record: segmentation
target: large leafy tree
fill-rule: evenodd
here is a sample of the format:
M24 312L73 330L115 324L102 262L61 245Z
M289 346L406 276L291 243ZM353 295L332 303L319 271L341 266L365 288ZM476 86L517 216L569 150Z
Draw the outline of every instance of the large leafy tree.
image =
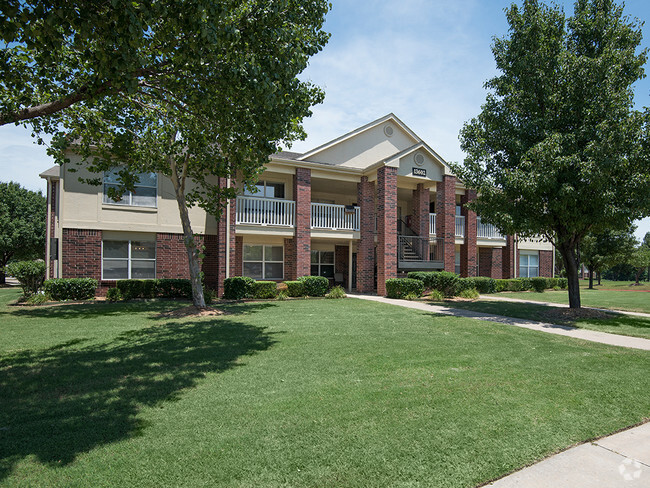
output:
M609 0L577 0L572 18L567 18L561 9L535 0L525 0L522 7L513 4L506 12L510 35L495 40L492 49L500 74L485 84L490 91L479 115L464 125L460 135L462 148L467 154L464 165L455 168L467 185L480 191L473 208L485 219L507 232L525 236L540 234L552 241L561 253L569 283L569 301L572 308L580 308L577 249L587 233L597 234L611 228L626 228L634 220L650 213L650 166L648 156L649 113L634 110L632 84L643 76L647 53L639 48L641 38L640 21L625 18L621 7Z
M18 183L11 182L7 183L0 183L0 284L5 284L5 277L4 268L10 260L43 258L45 247L46 201L41 192L35 192L22 187Z
M604 269L628 262L635 251L636 241L634 235L635 225L623 231L618 231L608 230L598 234L589 234L583 238L580 249L580 257L583 263L587 266L590 275L589 282L589 288L593 290L593 274L597 272L600 280L600 274Z
M153 171L169 176L174 186L187 248L195 306L205 306L199 274L199 256L188 215L188 207L197 204L218 217L225 201L235 196L233 188L224 188L216 178L233 178L245 185L254 179L277 146L304 136L300 122L311 113L310 106L321 101L324 94L317 88L296 78L306 68L310 56L318 52L329 38L321 29L329 6L324 0L227 0L216 2L207 0L143 2L114 0L89 6L96 13L84 13L85 2L52 2L72 15L72 21L58 10L14 2L15 9L26 13L35 26L26 25L17 13L15 17L17 47L6 48L10 64L27 68L27 74L11 81L26 85L26 97L17 92L6 97L2 109L6 121L22 117L38 131L53 133L52 153L60 163L66 162L66 150L71 146L85 157L88 169L97 174L118 167L120 185L113 197L126 190L134 191L138 173ZM88 28L89 16L100 25L97 29ZM29 118L29 114L45 113L50 116ZM86 182L100 184L100 178L87 178ZM47 77L47 81L37 80L39 74ZM54 55L44 52L54 47Z

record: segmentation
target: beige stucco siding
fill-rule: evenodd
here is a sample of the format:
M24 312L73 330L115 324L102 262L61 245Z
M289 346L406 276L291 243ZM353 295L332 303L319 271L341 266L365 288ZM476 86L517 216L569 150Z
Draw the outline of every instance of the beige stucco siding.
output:
M538 238L520 239L518 243L518 248L521 250L553 250L552 244L541 237Z

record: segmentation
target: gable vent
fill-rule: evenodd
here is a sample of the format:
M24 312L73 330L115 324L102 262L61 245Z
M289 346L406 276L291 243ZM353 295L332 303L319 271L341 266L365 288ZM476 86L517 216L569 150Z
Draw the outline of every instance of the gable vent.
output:
M394 131L394 129L389 125L388 125L384 127L384 132L386 136L390 137L393 135Z
M414 161L418 166L422 166L424 164L425 160L424 156L420 153L419 152L414 155Z

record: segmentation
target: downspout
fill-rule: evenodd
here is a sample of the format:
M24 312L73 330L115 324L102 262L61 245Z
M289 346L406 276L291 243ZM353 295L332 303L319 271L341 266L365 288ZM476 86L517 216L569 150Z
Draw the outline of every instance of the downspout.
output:
M555 247L556 246L552 245L552 277L555 278L556 260L556 256Z
M51 202L52 194L51 178L46 178L47 186L47 200L46 233L46 251L45 256L46 272L45 276L46 280L51 278L50 273L51 260L50 256L51 248Z
M517 254L518 241L517 234L514 234L513 237L513 278L517 278L517 271L518 267Z
M230 233L231 231L230 226L231 204L231 199L228 199L227 203L226 212L226 219L227 217L226 226L226 267L225 274L226 278L230 278L230 254L231 250L230 243ZM227 180L227 188L230 188L231 181L230 176Z

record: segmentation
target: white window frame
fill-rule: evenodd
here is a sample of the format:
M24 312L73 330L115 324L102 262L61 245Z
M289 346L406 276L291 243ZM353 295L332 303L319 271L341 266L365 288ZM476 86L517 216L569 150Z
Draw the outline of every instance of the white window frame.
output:
M244 191L244 196L250 196L258 198L265 198L269 199L282 200L286 199L286 186L285 182L281 181L265 180L260 180L253 186L263 186L264 189L263 192L252 192L245 188ZM283 197L266 197L266 191L268 184L278 185L282 185L283 189Z
M244 249L242 249L242 273L245 277L244 271L245 267L245 263L261 263L262 276L260 280L272 280L270 281L284 280L284 260L285 256L284 251L284 245L264 244L244 244ZM275 264L282 263L282 274L280 278L266 278L265 264ZM273 261L265 259L265 247L278 247L282 249L282 261ZM262 260L248 260L244 259L245 254L246 256L245 248L248 247L262 247Z
M133 261L154 261L154 278L141 278L144 279L156 279L157 268L156 264L157 260L157 246L155 240L150 240L136 239L130 240L110 239L106 239L106 241L119 242L128 242L127 265L127 278L104 278L104 260L113 261L124 261L124 258L104 258L104 239L102 239L101 244L101 281L117 281L123 279L131 279L132 273L131 266ZM132 259L132 241L139 242L154 242L154 258L138 258Z
M519 258L518 267L519 277L524 278L530 278L530 269L533 268L537 269L537 275L532 277L539 277L539 251L523 251L519 250ZM537 257L537 266L531 266L529 257L532 255ZM527 262L526 266L521 266L521 258L526 255L526 262ZM526 269L526 275L522 274L522 267Z
M157 208L158 186L158 174L154 172L150 173L155 179L155 185L149 185L141 184L140 182L135 185L136 192L137 194L137 188L152 188L155 190L154 201L153 205L141 205L132 202L132 192L128 190L125 190L120 201L117 202L108 196L107 191L107 187L112 186L119 186L114 183L106 182L108 175L112 171L105 171L103 179L103 188L102 203L105 205L109 205L133 207ZM148 173L139 173L140 176Z
M333 279L336 272L336 256L335 251L321 250L316 250L312 249L311 252L318 252L318 262L311 261L310 266L318 266L318 273L314 276L323 276L321 273L321 266L331 266L333 271L331 279ZM333 263L324 263L320 260L322 260L322 253L331 252L333 256ZM311 259L311 253L310 255L310 261ZM312 275L313 277L313 272Z

